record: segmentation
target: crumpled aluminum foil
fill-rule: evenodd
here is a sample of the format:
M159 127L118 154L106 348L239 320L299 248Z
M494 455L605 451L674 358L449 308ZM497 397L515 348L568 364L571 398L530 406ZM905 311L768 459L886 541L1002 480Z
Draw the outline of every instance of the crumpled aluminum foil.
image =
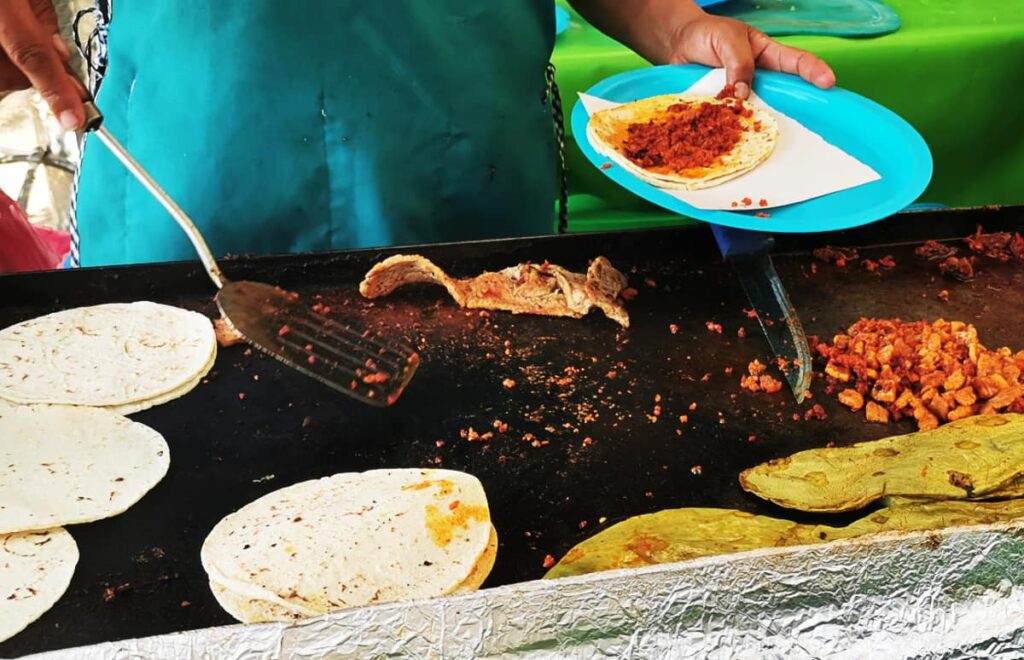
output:
M877 537L795 549L784 548L557 580L522 583L456 597L343 611L293 626L274 624L221 627L74 649L37 656L48 658L302 658L347 657L459 658L489 657L564 658L622 657L649 658L1015 658L1024 656L1024 522L1018 524Z
M0 185L9 196L18 202L34 224L65 232L68 228L74 174L81 157L79 138L76 134L65 132L52 114L38 92L26 90L7 94L0 93ZM71 36L71 27L76 13L94 4L96 0L55 0L54 5L62 35L74 54L70 66L80 77L84 76L85 69L83 59L76 53Z

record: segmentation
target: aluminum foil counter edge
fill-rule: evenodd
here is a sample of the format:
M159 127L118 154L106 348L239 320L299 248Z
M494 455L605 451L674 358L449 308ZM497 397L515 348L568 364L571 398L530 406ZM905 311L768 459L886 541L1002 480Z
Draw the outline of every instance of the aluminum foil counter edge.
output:
M793 549L777 549L557 580L522 583L456 597L341 611L297 625L273 624L227 626L109 643L34 656L41 658L258 658L389 657L416 658L582 658L605 657L654 658L955 658L1024 657L1024 524L1019 524L881 537Z

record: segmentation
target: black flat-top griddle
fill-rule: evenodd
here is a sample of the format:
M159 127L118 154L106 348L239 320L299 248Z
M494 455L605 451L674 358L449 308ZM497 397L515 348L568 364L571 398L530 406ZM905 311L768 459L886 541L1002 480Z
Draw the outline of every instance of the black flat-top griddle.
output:
M539 578L547 555L558 558L578 541L628 516L681 506L733 507L763 514L789 515L740 491L738 471L770 458L833 442L841 444L914 430L911 422L873 426L841 406L816 383L813 398L798 408L788 390L770 396L742 391L738 381L750 360L771 358L734 275L720 260L709 231L703 228L617 234L585 235L227 261L225 271L234 278L275 282L332 307L332 313L408 339L419 346L423 363L407 391L393 408L377 409L349 400L242 345L221 350L209 378L186 397L133 416L164 434L172 451L168 476L128 512L111 519L70 528L82 554L70 589L51 611L0 648L6 656L231 623L209 591L198 553L206 534L223 516L274 489L332 473L394 467L444 467L474 473L484 484L500 539L498 558L487 587ZM985 345L1024 348L1024 264L981 261L978 277L968 284L947 280L912 251L925 238L961 238L980 224L987 230L1024 229L1024 208L903 214L856 232L779 239L776 264L807 331L827 339L862 316L965 320L976 324ZM456 276L467 276L525 261L545 261L584 271L589 257L605 255L630 278L639 295L628 304L633 324L627 332L596 312L581 321L460 310L439 287L418 287L372 302L360 299L355 286L372 264L397 251L423 254ZM148 299L214 314L209 282L196 264L174 264L0 277L0 327L70 306ZM862 257L894 256L897 268L878 274L821 264L812 273L810 249L827 243L864 246ZM822 404L829 419L805 421L801 415L814 404ZM707 321L722 324L722 334L708 330ZM936 298L941 289L949 290L948 303ZM469 439L490 432L489 440Z

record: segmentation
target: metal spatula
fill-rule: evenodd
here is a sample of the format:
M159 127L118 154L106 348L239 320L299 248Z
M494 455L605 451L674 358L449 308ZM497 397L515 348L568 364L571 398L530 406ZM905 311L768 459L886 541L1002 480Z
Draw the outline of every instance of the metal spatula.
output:
M359 331L315 313L298 295L267 284L247 281L231 282L225 278L204 239L193 222L102 124L103 117L91 99L86 101L86 130L94 133L168 212L190 239L210 277L219 290L215 299L223 315L248 342L294 369L361 401L380 406L393 405L411 379L419 363L418 355L410 347L375 337L368 331Z
M812 374L812 358L805 333L772 262L771 253L775 241L770 234L735 229L713 224L712 230L724 259L732 265L757 316L763 332L777 358L782 360L781 368L798 404L803 402L811 384Z

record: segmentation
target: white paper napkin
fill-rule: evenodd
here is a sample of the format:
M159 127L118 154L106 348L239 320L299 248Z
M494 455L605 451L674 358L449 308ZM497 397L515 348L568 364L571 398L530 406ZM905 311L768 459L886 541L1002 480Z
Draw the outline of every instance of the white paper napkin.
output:
M693 191L664 190L669 194L697 208L705 210L755 210L789 205L881 179L875 170L833 145L795 120L769 106L752 92L748 101L757 106L768 108L778 122L779 139L771 156L753 170L735 179L708 189ZM716 96L725 85L725 69L716 69L708 73L686 91L695 94ZM580 98L588 114L621 104L580 93ZM732 206L745 198L752 200L751 207ZM758 205L762 199L768 201L765 207Z

